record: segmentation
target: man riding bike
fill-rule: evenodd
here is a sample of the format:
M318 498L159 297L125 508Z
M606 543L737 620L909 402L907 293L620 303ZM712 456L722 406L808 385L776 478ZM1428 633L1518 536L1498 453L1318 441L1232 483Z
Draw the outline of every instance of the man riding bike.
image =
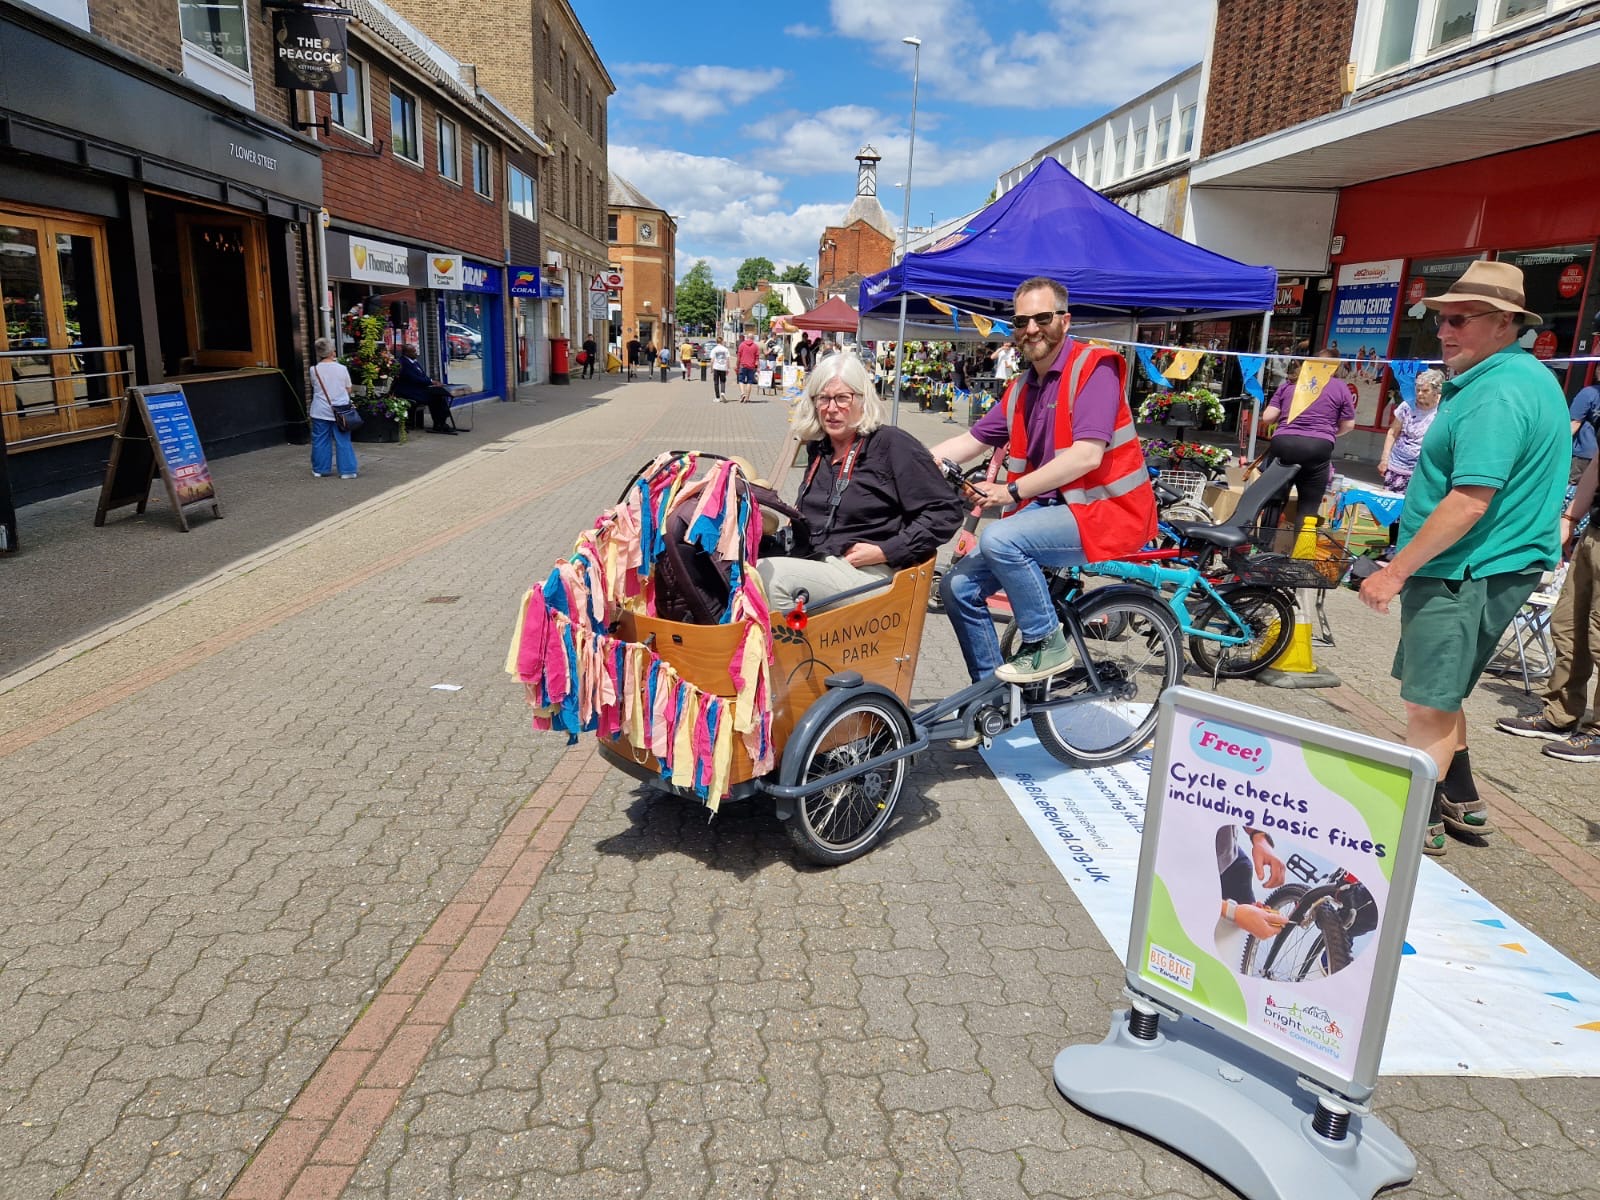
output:
M991 673L1012 684L1043 680L1067 666L1073 655L1053 607L1043 570L1117 558L1142 548L1156 533L1156 503L1124 390L1126 364L1116 352L1070 339L1067 288L1057 281L1037 276L1022 283L1014 294L1013 336L1029 366L1013 379L1001 400L970 429L932 448L932 456L965 463L992 447L1007 446L1007 481L977 484L991 505L1011 505L1007 518L985 528L975 549L942 577L941 593L973 682ZM986 598L1004 589L1023 640L1019 650L1004 663Z

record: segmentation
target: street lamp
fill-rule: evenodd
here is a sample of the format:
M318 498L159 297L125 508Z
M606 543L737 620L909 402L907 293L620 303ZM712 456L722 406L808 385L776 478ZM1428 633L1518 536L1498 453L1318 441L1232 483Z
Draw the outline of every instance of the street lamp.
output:
M898 414L905 363L905 332L907 309L907 297L904 265L908 247L912 170L914 158L916 115L920 66L920 38L913 36L902 37L902 42L914 48L913 95L912 99L907 169L904 189L901 240L901 260L902 278L895 360L895 374L891 416L891 424L898 424Z

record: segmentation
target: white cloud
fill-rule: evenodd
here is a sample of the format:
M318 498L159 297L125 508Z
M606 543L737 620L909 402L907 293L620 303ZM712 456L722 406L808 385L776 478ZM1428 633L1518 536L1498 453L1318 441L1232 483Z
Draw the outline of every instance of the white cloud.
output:
M743 104L779 86L788 75L780 68L755 69L712 65L697 65L679 71L671 83L663 86L638 85L619 92L619 101L630 111L646 119L676 118L689 122L698 121ZM626 72L643 76L662 76L674 69L663 64L629 64Z
M1123 0L1111 5L1099 0L1050 0L1038 13L1044 28L997 42L969 0L906 0L891 8L863 5L854 0L831 0L831 16L836 34L879 45L878 58L909 76L915 54L899 40L906 35L920 36L921 86L930 93L984 106L1062 108L1096 104L1117 105L1204 58L1215 0Z
M816 245L823 229L843 217L850 197L838 203L817 203L783 207L783 180L725 157L696 155L680 151L613 144L609 147L609 166L677 220L677 273L680 278L698 258L708 259L719 285L730 284L740 262L747 257L765 254L781 267L794 263L808 263L815 269Z
M826 31L819 27L803 23L798 23L784 27L783 32L788 37L800 39L812 39L824 36Z

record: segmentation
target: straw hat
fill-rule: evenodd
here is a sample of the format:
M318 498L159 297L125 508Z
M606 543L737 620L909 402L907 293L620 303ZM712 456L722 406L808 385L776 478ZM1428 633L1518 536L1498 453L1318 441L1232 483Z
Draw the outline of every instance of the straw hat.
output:
M1465 302L1484 303L1498 310L1523 314L1525 325L1541 325L1543 318L1526 308L1523 273L1519 267L1505 262L1480 260L1472 262L1460 278L1443 294L1423 298L1422 303L1433 310L1446 303Z

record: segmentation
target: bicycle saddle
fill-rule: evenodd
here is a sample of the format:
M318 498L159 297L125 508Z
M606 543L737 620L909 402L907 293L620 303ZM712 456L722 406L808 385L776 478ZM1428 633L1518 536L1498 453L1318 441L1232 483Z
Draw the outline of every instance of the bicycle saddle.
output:
M1249 540L1247 531L1241 527L1230 525L1214 525L1198 522L1175 520L1167 522L1169 526L1182 540L1208 543L1221 549L1232 549L1246 545Z

